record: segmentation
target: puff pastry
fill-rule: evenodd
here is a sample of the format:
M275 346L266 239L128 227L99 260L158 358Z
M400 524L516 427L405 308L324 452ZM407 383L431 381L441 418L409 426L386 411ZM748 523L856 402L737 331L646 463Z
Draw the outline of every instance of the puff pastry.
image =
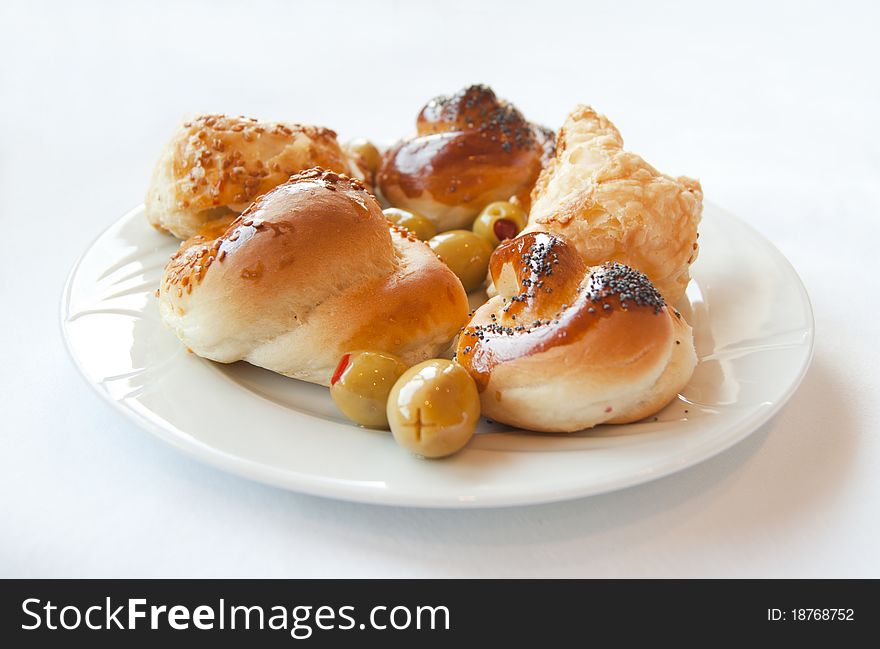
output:
M532 207L526 231L544 231L559 234L575 245L584 262L589 266L615 261L635 268L647 275L668 302L674 303L682 297L689 280L689 268L698 255L698 227L702 211L702 189L698 181L685 177L672 177L661 173L636 154L623 150L623 138L611 122L588 106L578 106L568 117L558 136L555 157L540 175L532 194Z

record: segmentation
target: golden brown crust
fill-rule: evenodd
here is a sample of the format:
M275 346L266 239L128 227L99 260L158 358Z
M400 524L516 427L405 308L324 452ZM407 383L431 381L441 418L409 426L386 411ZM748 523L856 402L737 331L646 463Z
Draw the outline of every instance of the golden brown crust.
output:
M490 202L515 198L528 210L529 195L543 165L551 157L554 144L552 132L528 122L514 106L499 98L487 86L470 86L450 97L437 97L424 106L418 117L416 136L400 141L385 154L377 176L377 182L384 196L394 205L419 211L432 219L441 231L468 226L481 209Z
M672 352L663 372L651 387L634 403L606 422L610 424L622 424L631 423L649 417L660 410L676 397L678 392L685 386L692 376L696 362L696 357L691 327L677 311L672 311L671 317L673 341Z
M587 268L574 247L556 236L532 232L500 245L490 263L491 276L500 294L478 309L460 337L456 352L457 360L471 373L480 389L484 415L498 421L538 431L569 432L604 423L620 423L648 416L668 402L689 379L696 362L689 328L678 313L669 308L645 275L617 263Z
M151 223L181 238L193 236L202 225L216 218L230 221L259 195L288 180L291 175L316 166L344 173L352 173L353 167L348 157L341 149L332 130L320 127L278 122L261 122L251 118L216 115L203 115L183 124L166 147L155 169L146 200L146 214Z
M438 354L450 341L467 318L467 296L458 280L424 243L389 224L374 197L357 181L329 171L311 170L298 175L260 198L215 240L194 238L186 242L167 265L159 291L163 320L196 354L225 363L242 359L283 374L326 385L341 355L356 348L395 353L411 364Z
M527 231L547 231L562 235L575 244L587 264L592 265L612 260L634 267L647 274L665 297L674 304L681 298L689 280L689 267L698 256L697 231L702 211L702 190L698 181L683 177L674 178L660 173L636 154L623 151L623 140L613 124L588 106L579 106L569 116L558 137L555 157L540 175L532 194L532 207Z

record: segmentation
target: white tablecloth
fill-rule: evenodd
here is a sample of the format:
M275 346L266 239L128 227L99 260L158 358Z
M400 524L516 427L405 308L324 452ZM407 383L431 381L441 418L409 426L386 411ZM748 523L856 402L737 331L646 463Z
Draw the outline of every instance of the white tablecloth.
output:
M878 243L880 239L880 42L876 32L880 14L877 3L646 3L472 3L248 2L47 3L4 1L0 9L0 209L5 243L0 250L0 576L880 576L880 399ZM530 117L556 127L576 102L589 102L615 120L630 146L664 171L698 176L709 199L746 219L776 244L798 269L813 299L817 330L814 362L799 392L771 423L728 452L674 476L617 493L559 504L485 511L430 511L357 505L289 493L239 479L185 458L108 408L78 374L62 347L58 311L63 280L79 254L104 227L142 200L152 163L180 118L206 110L329 125L346 136L393 140L409 130L423 101L476 81L489 83Z

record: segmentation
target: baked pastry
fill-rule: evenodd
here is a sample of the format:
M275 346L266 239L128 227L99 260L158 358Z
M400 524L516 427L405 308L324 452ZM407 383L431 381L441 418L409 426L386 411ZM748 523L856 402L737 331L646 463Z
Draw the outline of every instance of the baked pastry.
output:
M456 358L477 381L483 414L491 419L518 427L545 432L572 432L604 423L627 423L647 417L666 405L688 381L697 363L691 329L678 312L670 307L644 274L614 261L588 268L572 243L554 235L532 232L503 243L494 253L489 268L498 294L477 310L457 342Z
M644 272L669 302L675 303L682 297L689 280L689 265L698 257L697 230L702 211L702 190L699 182L685 177L671 177L660 173L636 154L624 151L621 135L610 121L587 106L578 106L568 117L558 136L555 157L543 171L533 191L529 223L525 231L545 231L561 235L576 246L587 266L615 260Z
M553 154L553 131L529 123L513 105L499 98L487 86L473 85L451 96L439 96L427 103L418 115L415 135L399 142L384 154L377 176L377 184L384 197L395 206L419 212L431 219L440 231L469 227L482 208L491 202L515 197L528 209L529 194L543 166Z
M158 293L162 321L197 355L223 363L243 360L285 375L328 386L334 369L345 352L362 349L396 354L409 366L443 351L467 319L468 299L458 279L434 254L426 244L386 220L376 199L356 180L327 170L313 169L299 174L259 198L215 240L197 237L186 242L166 266Z
M215 220L228 224L259 195L288 180L291 175L316 166L362 178L364 174L342 150L333 131L322 127L276 122L261 122L251 118L216 115L203 115L183 124L166 146L154 170L145 201L146 215L151 224L182 239L194 236L202 225Z

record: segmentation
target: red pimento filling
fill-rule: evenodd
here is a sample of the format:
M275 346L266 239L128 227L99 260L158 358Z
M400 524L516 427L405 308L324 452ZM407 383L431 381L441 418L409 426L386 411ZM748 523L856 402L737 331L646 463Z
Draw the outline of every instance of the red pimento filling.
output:
M517 233L517 227L515 223L506 219L498 219L493 225L493 229L494 233L499 240L512 239Z
M332 376L331 381L331 385L335 385L341 377L348 365L352 354L348 353L344 354L339 363Z

